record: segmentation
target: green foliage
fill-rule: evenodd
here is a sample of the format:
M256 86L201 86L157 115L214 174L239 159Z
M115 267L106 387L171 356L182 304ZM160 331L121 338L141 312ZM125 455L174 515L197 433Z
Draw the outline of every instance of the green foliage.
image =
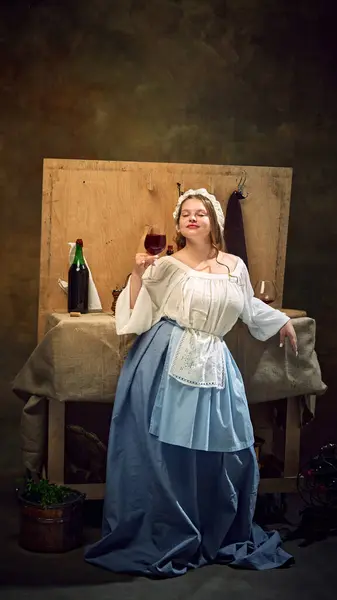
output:
M50 506L64 503L75 492L67 487L50 483L47 479L42 479L36 483L33 479L28 479L25 484L22 495L23 498L34 503L40 504L42 508L46 508Z

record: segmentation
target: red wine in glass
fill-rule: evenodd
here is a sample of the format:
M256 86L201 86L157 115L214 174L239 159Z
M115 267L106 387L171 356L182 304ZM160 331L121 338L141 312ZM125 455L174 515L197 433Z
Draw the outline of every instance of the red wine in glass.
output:
M149 254L154 255L158 255L165 249L166 245L166 234L161 234L153 233L151 232L146 235L144 243L145 248Z

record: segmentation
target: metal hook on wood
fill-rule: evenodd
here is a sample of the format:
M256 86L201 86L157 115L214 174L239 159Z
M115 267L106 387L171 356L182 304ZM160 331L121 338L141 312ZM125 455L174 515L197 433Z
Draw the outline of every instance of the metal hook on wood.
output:
M184 192L183 188L182 190L183 184L179 183L175 184L177 185L178 193L178 199Z
M238 191L242 197L243 198L247 198L248 194L249 193L244 194L244 189L246 182L247 178L247 174L245 170L244 170L237 185Z

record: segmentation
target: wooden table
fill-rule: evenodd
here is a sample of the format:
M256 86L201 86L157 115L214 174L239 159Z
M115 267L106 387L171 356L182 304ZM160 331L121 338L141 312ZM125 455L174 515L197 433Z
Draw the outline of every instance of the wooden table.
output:
M14 391L26 401L22 421L22 434L24 439L35 440L31 422L29 431L25 417L29 411L29 404L34 397L34 410L38 415L38 399L48 400L48 441L47 474L49 479L55 483L64 484L65 439L66 424L65 419L67 403L74 402L99 404L104 403L112 407L118 378L125 351L124 339L116 335L114 319L111 314L103 313L72 318L67 314L49 314L46 334L14 381ZM298 397L305 393L308 401L325 391L314 347L315 339L315 324L313 320L303 317L293 321L299 339L300 363L296 362L292 352L279 348L278 335L264 343L255 340L240 321L225 339L242 373L250 406L282 398L287 403L285 437L284 474L283 478L261 479L260 492L295 492L299 460L301 424L301 406ZM67 481L67 485L71 485L86 493L89 499L101 499L104 494L104 483L92 483L72 484ZM33 460L26 453L26 464Z

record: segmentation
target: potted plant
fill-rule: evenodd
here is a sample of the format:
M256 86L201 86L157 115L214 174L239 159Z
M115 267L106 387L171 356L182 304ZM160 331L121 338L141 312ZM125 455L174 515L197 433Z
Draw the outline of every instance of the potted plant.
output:
M18 491L18 499L20 507L20 524L19 543L21 547L27 550L39 552L64 552L78 547L82 544L83 526L83 510L85 495L68 487L51 483L46 479L39 480L27 479L22 489Z

